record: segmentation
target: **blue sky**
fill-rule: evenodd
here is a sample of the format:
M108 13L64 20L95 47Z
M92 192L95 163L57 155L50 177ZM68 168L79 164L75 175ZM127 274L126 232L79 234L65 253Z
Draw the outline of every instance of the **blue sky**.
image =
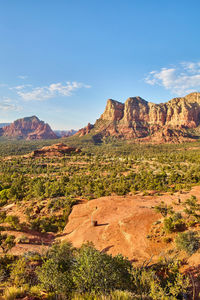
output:
M174 97L184 95L192 91L200 90L200 47L199 20L200 0L194 0L57 0L0 0L0 109L1 113L0 122L12 121L21 117L35 115L47 122L55 129L77 129L84 126L89 122L94 123L103 111L108 97L123 102L130 96L140 96L149 101L157 103L164 102Z

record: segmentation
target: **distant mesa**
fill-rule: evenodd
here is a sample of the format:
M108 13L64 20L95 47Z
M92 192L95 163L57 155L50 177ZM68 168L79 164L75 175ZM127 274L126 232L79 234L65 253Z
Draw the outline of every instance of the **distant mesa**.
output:
M27 117L20 119L19 119L8 125L1 128L0 129L0 136L4 136L5 137L22 139L29 140L53 139L57 139L57 135L54 133L49 125L43 121L39 120L36 116L31 116L33 117Z
M191 141L200 138L200 93L192 93L184 97L175 98L165 103L157 104L149 102L139 97L133 97L129 98L123 103L110 99L108 99L105 111L95 123L94 125L88 124L86 127L79 130L75 135L82 136L90 133L93 137L99 137L101 140L106 137L115 137L128 140L132 139L137 142L160 143L177 143Z
M70 130L54 130L54 132L57 136L58 137L60 138L73 136L73 135L77 133L77 130L72 129Z
M72 147L69 147L63 143L57 143L59 144L50 145L52 146L47 146L37 150L34 150L30 155L30 156L35 157L52 157L56 156L57 157L61 157L67 154L76 153L80 153L81 151L80 149Z

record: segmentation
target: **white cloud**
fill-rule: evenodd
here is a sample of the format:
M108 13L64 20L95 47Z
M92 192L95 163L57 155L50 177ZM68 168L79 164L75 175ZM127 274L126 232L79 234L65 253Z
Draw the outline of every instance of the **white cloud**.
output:
M17 103L11 99L9 98L2 98L4 99L0 99L0 110L5 111L20 111L22 109L21 106L17 105Z
M162 86L166 89L180 96L182 96L188 93L200 90L200 62L183 62L178 65L178 66L171 68L162 68L161 70L155 71L151 71L145 79L146 82L151 85L157 85Z
M28 87L29 87L33 86L30 84L26 84L24 85L20 85L8 88L11 90L22 90Z
M181 63L181 64L185 70L193 74L200 74L200 62L192 63L194 62L185 62Z
M43 100L51 98L58 96L70 96L72 93L74 91L81 88L90 88L91 86L82 83L76 82L67 82L64 84L60 83L53 83L47 86L45 86L33 88L31 90L27 88L27 85L14 87L17 91L17 94L24 100L28 101L35 100Z
M18 75L18 78L24 80L28 78L28 76L24 75Z

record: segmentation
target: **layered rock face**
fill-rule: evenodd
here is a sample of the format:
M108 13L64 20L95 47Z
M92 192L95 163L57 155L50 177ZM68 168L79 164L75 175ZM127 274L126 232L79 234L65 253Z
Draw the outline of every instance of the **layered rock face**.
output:
M96 122L93 130L94 134L101 133L102 136L115 136L127 139L136 139L139 141L156 141L157 140L161 142L180 142L184 140L188 140L195 138L196 134L192 133L192 129L196 129L200 124L200 93L193 93L181 98L175 98L166 103L157 104L148 102L140 97L136 97L128 98L124 104L114 100L109 99L104 112Z
M56 139L57 137L48 124L40 120L35 116L31 116L33 117L30 117L19 119L15 121L9 125L2 128L1 127L0 135L3 136L9 137L20 138L28 140L43 139Z

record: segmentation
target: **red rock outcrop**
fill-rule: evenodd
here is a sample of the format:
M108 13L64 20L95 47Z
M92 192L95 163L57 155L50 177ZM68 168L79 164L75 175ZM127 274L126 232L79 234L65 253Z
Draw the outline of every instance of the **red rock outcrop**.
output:
M200 124L200 93L192 93L184 97L175 98L166 103L157 104L148 102L140 97L136 97L128 98L124 104L114 100L109 99L104 112L96 122L92 131L93 134L101 134L101 136L114 136L126 139L135 139L142 142L179 142L192 140L200 135L200 133L195 131ZM80 136L87 134L87 130L82 130L77 133Z
M83 136L90 133L90 132L94 127L95 126L89 123L88 124L86 127L82 128L76 133L75 134L75 135L82 136Z
M2 128L1 129L0 135L8 137L20 138L28 140L43 139L56 139L57 137L48 124L40 120L35 116L31 116L33 117L28 117L20 119L19 119L15 121L9 125Z
M177 193L172 196L169 192L159 196L152 195L144 196L140 194L132 196L111 196L103 197L78 204L74 206L68 220L61 239L71 241L74 247L79 247L88 241L93 243L98 250L106 252L113 255L121 254L131 259L142 261L149 259L153 256L155 260L161 255L169 249L172 245L164 243L163 238L156 238L151 240L147 238L154 222L161 218L160 214L156 214L152 207L159 204L163 201L168 205L173 205L176 212L182 210L183 206L174 205L178 198L181 199L181 204L193 194L199 199L200 193L200 187L193 187L190 192L182 193ZM96 226L92 226L93 221L97 222Z
M66 155L64 154L69 154L73 152L73 153L77 153L81 152L81 150L77 148L71 147L69 147L63 143L57 143L59 144L50 145L52 146L47 146L37 150L34 150L30 155L30 156L35 157L47 157L58 156L60 157Z

